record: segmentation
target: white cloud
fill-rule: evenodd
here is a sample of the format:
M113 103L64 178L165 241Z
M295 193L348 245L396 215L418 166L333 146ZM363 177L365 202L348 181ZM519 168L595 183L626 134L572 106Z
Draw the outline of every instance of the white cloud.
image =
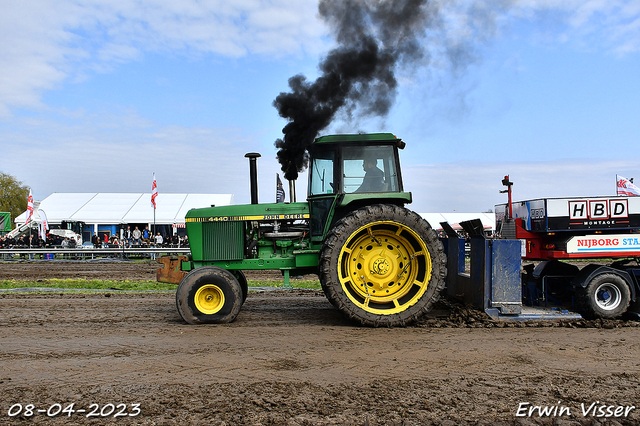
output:
M43 107L40 99L43 92L59 87L67 79L81 78L87 70L107 72L119 63L140 59L146 51L194 56L213 54L234 57L254 54L278 57L306 52L316 55L326 48L326 29L317 14L317 0L151 0L142 2L135 0L33 1L5 0L0 3L0 110L0 117L7 117L13 108L38 109ZM563 25L553 29L553 41L600 46L618 54L640 51L640 0L521 0L483 1L461 0L454 2L441 0L436 4L442 14L442 19L428 40L432 63L437 65L443 53L456 66L456 55L474 54L474 49L469 47L500 34L504 28L517 27L519 19L545 21L552 15Z
M156 173L160 190L165 193L232 193L237 203L248 203L250 195L247 158L243 154L256 150L256 141L260 137L232 128L186 127L161 125L140 117L134 110L125 110L114 113L88 114L83 111L59 110L56 118L15 118L11 127L0 133L0 144L6 157L14 160L4 164L2 171L11 174L33 189L35 199L41 199L54 192L149 192L152 172ZM259 160L260 199L263 203L275 199L275 173L280 170L273 152L263 152L263 158ZM305 191L300 183L297 191Z
M535 20L541 23L548 21L551 16L555 16L554 20L561 25L552 29L551 39L555 42L571 43L584 48L604 49L619 54L625 54L640 51L640 0L513 0L513 6L509 12L515 16Z
M235 1L160 0L141 2L133 0L89 0L82 2L33 0L27 3L17 0L0 1L0 67L3 71L0 75L0 118L8 116L12 108L42 109L40 98L43 92L56 88L67 79L81 76L86 70L109 71L115 64L138 59L145 51L167 52L190 55L214 54L235 57L251 54L279 56L309 52L318 53L324 28L317 18L316 2L312 0L253 0Z

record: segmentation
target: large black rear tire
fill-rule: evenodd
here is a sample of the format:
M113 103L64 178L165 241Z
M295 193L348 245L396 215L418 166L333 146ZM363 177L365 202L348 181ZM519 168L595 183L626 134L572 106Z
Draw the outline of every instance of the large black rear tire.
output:
M219 323L228 323L234 321L240 310L243 300L243 292L240 284L231 272L215 266L203 266L191 271L181 280L176 293L176 304L178 311L183 319L190 324Z
M577 296L580 312L585 318L615 318L620 316L626 312L630 304L631 299L631 295L629 287L624 279L618 275L611 273L605 273L597 275L587 283L586 287L579 289Z
M365 207L352 212L336 223L327 236L320 253L319 274L322 287L329 301L351 319L369 326L401 326L410 324L431 310L445 285L446 271L446 258L442 244L428 222L414 212L399 206L379 204Z

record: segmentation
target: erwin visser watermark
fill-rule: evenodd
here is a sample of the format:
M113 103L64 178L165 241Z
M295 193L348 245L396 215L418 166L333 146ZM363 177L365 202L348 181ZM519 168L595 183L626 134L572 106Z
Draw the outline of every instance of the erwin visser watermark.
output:
M534 405L528 402L522 402L517 405L516 417L560 417L564 416L571 417L615 418L626 418L637 408L633 405L619 405L605 404L598 401L586 403L582 403L576 407L571 407L566 405L562 405L560 400L556 405Z

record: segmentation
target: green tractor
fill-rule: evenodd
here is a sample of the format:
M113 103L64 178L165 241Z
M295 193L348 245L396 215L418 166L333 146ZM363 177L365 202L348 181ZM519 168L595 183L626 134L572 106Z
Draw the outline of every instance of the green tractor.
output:
M177 309L184 320L191 324L231 322L236 318L247 296L248 286L243 270L281 270L287 287L290 275L317 274L324 292L329 301L351 319L368 326L400 326L412 323L432 308L445 284L446 260L442 243L427 221L403 205L412 202L412 194L403 190L398 152L406 143L388 133L323 136L309 146L309 177L307 202L257 204L256 153L249 153L251 176L251 204L191 209L185 220L192 255L159 259L165 266L158 270L158 281L179 283L176 295Z

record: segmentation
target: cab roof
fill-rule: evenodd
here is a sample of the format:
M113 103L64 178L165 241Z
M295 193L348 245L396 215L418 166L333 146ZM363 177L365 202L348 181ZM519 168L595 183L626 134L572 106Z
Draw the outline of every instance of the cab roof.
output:
M315 139L314 144L335 143L352 143L391 142L397 142L401 140L391 133L365 133L363 134L344 134L323 136Z

